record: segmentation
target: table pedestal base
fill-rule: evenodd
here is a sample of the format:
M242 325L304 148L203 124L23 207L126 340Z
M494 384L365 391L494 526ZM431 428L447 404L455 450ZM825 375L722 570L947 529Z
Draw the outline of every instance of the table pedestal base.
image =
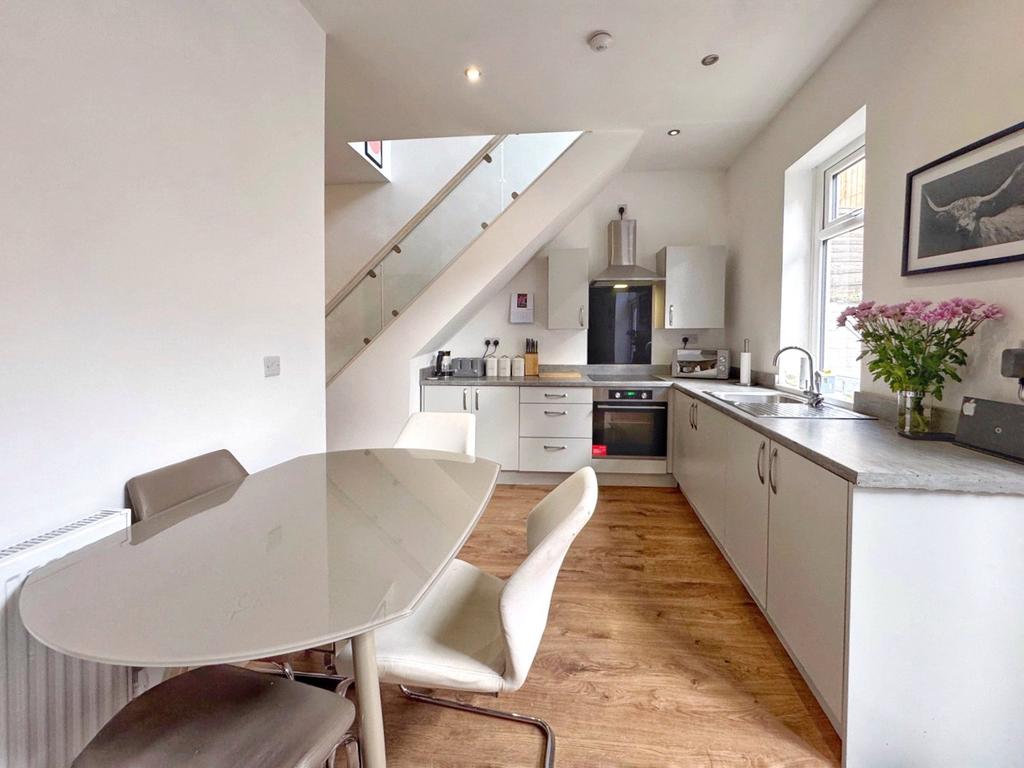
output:
M372 631L351 638L358 710L359 726L359 737L362 763L365 768L386 768L386 760L382 710L378 673L376 660L374 635Z

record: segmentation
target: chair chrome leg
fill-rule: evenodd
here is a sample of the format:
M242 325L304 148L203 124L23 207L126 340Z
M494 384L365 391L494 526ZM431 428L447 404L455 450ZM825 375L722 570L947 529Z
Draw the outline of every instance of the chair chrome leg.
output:
M357 737L353 734L348 734L342 742L340 746L344 746L346 751L346 760L347 768L361 768L361 759Z
M542 731L545 737L545 745L544 768L554 768L555 744L555 735L548 723L541 719L526 715L490 709L462 703L457 701L432 696L414 691L403 685L399 685L401 692L408 698L415 701L443 706L454 709L532 725Z

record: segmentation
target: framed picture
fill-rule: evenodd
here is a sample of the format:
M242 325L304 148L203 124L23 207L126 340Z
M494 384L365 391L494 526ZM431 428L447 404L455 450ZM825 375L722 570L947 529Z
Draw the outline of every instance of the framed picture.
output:
M907 179L902 276L1004 263L1024 259L1024 123L1020 123L956 151L909 173Z
M383 146L384 142L381 140L364 141L364 155L379 168L383 170L384 164L384 150Z
M510 313L509 322L512 324L529 324L534 322L534 312L533 293L513 293L510 297Z

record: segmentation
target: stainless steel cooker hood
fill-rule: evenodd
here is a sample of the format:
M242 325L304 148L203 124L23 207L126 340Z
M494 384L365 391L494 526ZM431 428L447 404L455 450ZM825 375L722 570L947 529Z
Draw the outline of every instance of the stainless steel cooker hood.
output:
M637 223L635 219L625 219L625 206L619 207L619 218L609 222L607 243L609 266L592 280L593 283L631 284L664 281L664 277L660 277L655 272L636 265L636 231Z

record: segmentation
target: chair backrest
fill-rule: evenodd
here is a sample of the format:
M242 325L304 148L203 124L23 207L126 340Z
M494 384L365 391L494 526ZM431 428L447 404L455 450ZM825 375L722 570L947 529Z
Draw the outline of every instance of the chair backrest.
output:
M504 674L506 690L517 690L524 683L537 651L546 625L553 589L562 563L573 541L592 516L597 502L598 488L596 476L592 468L585 467L572 475L545 497L530 513L527 525L527 546L529 554L505 584L499 600L500 615L506 649L506 666Z
M395 443L394 447L399 448L437 450L475 456L475 445L476 415L467 413L418 412L411 415Z
M238 482L248 476L247 472L229 450L222 449L148 472L132 478L127 482L125 488L126 502L131 509L134 522L144 520L191 499L231 483Z

